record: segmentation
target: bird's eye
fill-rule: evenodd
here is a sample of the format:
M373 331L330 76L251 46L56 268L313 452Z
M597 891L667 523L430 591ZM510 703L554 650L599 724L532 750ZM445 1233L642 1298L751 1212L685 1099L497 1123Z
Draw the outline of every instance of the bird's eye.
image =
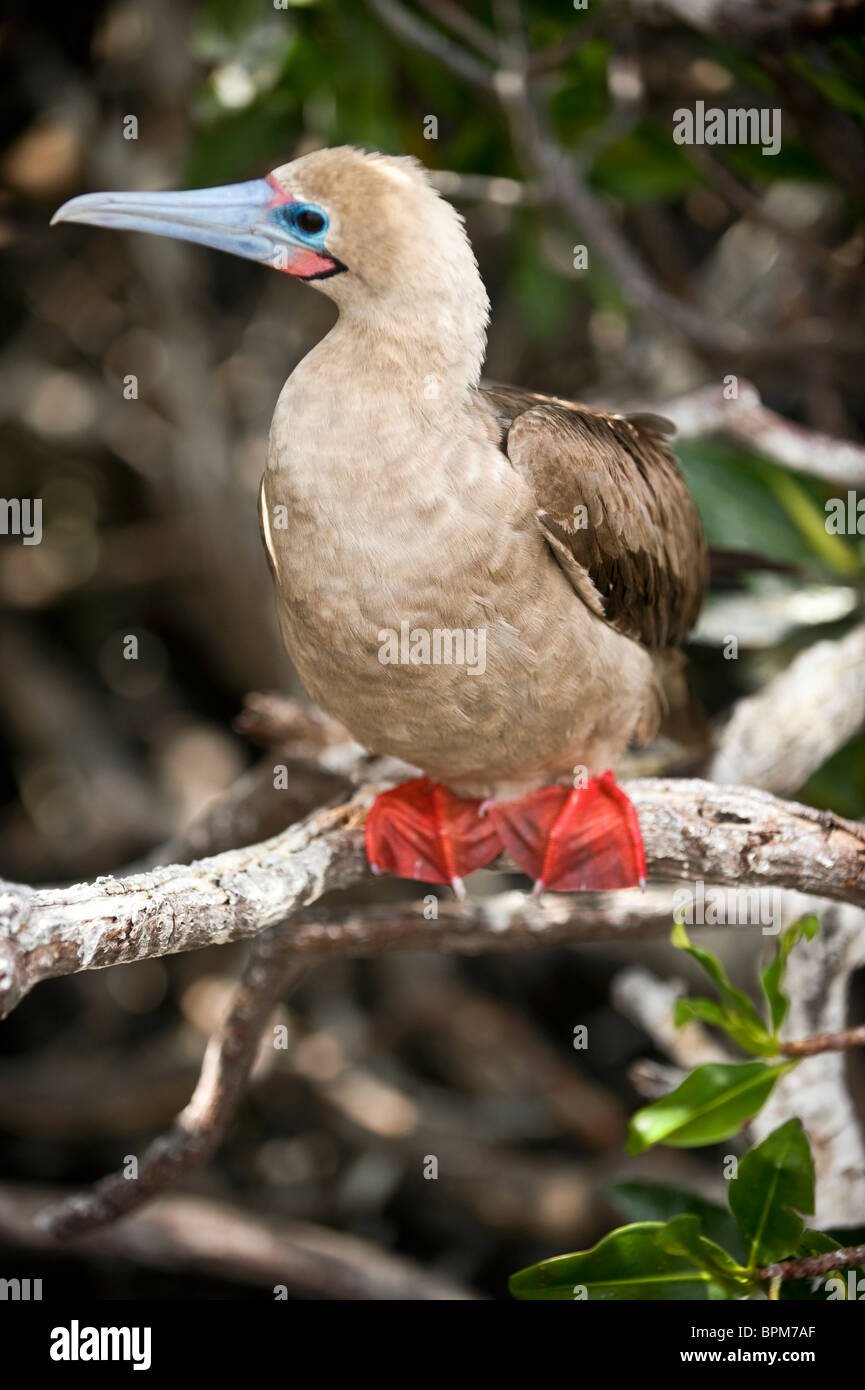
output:
M289 216L292 229L307 237L317 237L324 233L328 225L328 220L324 212L316 206L299 204L289 208Z

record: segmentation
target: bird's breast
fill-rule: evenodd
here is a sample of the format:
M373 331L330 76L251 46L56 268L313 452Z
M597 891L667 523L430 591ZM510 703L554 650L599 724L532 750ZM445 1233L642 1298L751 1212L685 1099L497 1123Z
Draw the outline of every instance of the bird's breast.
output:
M368 747L399 756L453 783L457 771L530 764L544 770L570 749L582 691L599 710L610 709L621 693L623 653L613 649L624 642L582 605L549 551L535 520L533 495L505 458L487 438L399 433L394 426L370 442L336 429L301 439L299 431L276 430L262 489L262 526L274 573L279 617L286 646L311 697L343 722Z

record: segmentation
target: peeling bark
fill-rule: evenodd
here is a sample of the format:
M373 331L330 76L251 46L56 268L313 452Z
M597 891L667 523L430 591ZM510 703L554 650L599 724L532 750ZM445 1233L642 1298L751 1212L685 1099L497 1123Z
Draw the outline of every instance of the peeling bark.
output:
M7 1014L39 980L249 938L290 918L331 890L356 884L368 875L361 825L374 788L366 787L342 807L318 812L269 840L185 865L172 865L124 878L103 877L90 884L38 889L0 882L0 1008ZM743 787L720 787L695 779L644 779L625 784L639 815L651 877L658 879L786 887L865 907L865 828L830 813L782 801L765 792ZM447 918L452 938L464 931L462 949L484 949L484 943L522 945L549 921L565 940L583 930L597 906L579 897L567 900L570 915L563 926L560 904L512 913L498 924L471 905ZM423 917L412 914L381 930L390 947L416 948L424 939ZM370 929L361 952L350 931L337 930L325 949L328 954L377 954L379 938ZM615 901L630 902L637 918L658 911L634 890Z

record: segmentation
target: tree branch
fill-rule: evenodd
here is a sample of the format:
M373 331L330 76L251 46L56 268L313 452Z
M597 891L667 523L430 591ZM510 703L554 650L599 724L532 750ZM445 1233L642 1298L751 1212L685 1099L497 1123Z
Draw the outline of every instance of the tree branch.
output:
M849 1060L843 1051L829 1050L816 1053L803 1065L781 1079L750 1128L757 1141L794 1116L800 1119L808 1133L815 1165L817 1208L813 1222L820 1227L858 1225L865 1210L865 1136L849 1082ZM785 986L790 1003L784 1030L785 1039L804 1039L844 1030L848 1026L851 976L865 964L865 919L860 909L792 894L784 902L785 916L791 919L811 911L819 916L822 929L814 941L799 946L788 957Z
M795 1057L806 1057L829 1051L840 1051L859 1046L865 1046L865 1023L846 1029L814 1035L810 1037L783 1043L780 1049L784 1055Z
M183 866L173 865L123 878L103 877L90 884L38 889L0 882L0 1005L5 1014L41 979L250 938L288 919L333 889L349 887L368 876L362 825L374 788L365 787L343 806L318 812L269 840ZM644 779L624 784L640 818L650 872L655 878L786 887L865 906L865 828L833 814L779 800L765 792L745 787L720 787L695 779ZM441 944L442 931L436 922L421 923L413 914L366 936L361 952L351 932L336 928L327 954L374 954L386 937L389 949L410 949L418 944L418 929ZM543 930L526 933L528 915L502 927L470 906L449 939L461 941L459 949L480 950L500 934L514 945L544 939ZM579 898L565 901L583 933L593 909ZM308 925L298 927L296 957L312 954ZM559 905L541 909L538 926L552 915L565 940Z
M627 8L636 20L673 19L706 33L716 34L752 47L771 44L774 48L784 48L816 38L828 38L835 34L860 33L863 27L862 0L775 0L770 5L761 0L705 0L698 6L691 0L627 0Z
M768 1281L778 1279L785 1281L820 1276L841 1268L853 1268L860 1265L865 1265L865 1243L817 1255L782 1262L757 1270L757 1279Z
M303 974L303 967L287 956L278 932L271 929L255 939L240 980L235 988L228 1017L208 1042L199 1079L188 1103L169 1131L156 1139L142 1155L135 1178L122 1170L108 1175L87 1192L68 1198L55 1208L40 1215L40 1225L58 1239L66 1239L109 1223L144 1204L155 1193L175 1183L186 1171L205 1162L221 1141L247 1084L263 1029L277 1000Z
M722 387L710 386L653 407L670 417L682 437L700 436L720 431L749 445L764 455L795 471L805 473L844 487L865 487L865 446L826 435L786 419L764 406L756 389L751 383L739 378L737 398L725 399Z
M449 28L478 53L494 64L498 62L498 46L494 35L454 0L422 0L423 8L444 26Z
M718 782L744 781L779 795L793 793L865 725L865 625L858 625L839 639L813 643L756 693L738 701L726 726L722 729L708 775Z
M396 0L368 0L370 7L387 28L391 30L395 35L434 57L457 76L488 93L494 93L491 69L449 38L421 20Z
M455 1280L428 1271L403 1256L385 1252L365 1239L306 1222L267 1217L202 1196L168 1195L157 1198L146 1213L137 1213L120 1225L96 1230L60 1249L79 1258L119 1259L155 1269L197 1271L272 1291L283 1285L292 1297L352 1300L458 1300L478 1297ZM37 1215L46 1202L60 1203L65 1195L55 1189L10 1186L0 1187L0 1239L10 1247L59 1253L54 1237L39 1227Z
M581 171L575 158L562 147L548 124L533 84L533 55L522 45L515 25L508 34L501 66L495 71L422 20L398 0L367 0L371 9L394 35L436 58L450 72L485 92L497 96L509 121L514 148L530 176L536 180L544 197L559 207L575 225L579 235L591 240L594 252L605 263L632 304L658 314L705 352L779 359L808 350L858 355L865 352L865 341L836 334L828 339L824 325L817 323L795 332L758 342L736 323L720 321L699 307L677 298L658 283L602 198L595 193Z

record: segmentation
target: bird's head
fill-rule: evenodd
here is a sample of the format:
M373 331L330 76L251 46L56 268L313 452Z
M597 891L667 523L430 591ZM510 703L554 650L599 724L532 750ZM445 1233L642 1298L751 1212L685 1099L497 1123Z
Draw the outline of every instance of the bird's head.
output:
M265 178L214 188L178 192L98 193L72 198L55 213L52 222L75 222L148 232L195 242L259 262L311 283L345 308L374 318L398 305L401 311L429 312L429 304L460 300L473 309L483 328L486 318L486 297L460 215L432 187L423 166L412 158L371 154L346 146L314 151L274 170Z

